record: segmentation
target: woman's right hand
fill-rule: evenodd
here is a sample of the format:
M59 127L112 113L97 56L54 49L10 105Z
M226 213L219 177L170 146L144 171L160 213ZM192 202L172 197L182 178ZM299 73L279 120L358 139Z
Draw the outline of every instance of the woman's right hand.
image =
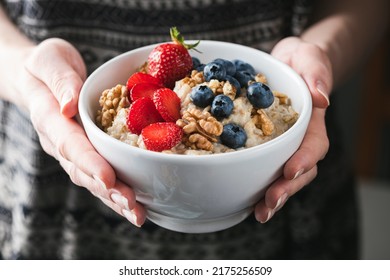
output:
M143 206L137 202L134 191L122 182L118 180L112 167L96 152L79 123L73 118L78 112L77 104L80 90L86 77L86 70L85 65L78 51L69 43L61 39L48 39L36 46L31 46L12 52L14 63L10 72L13 91L13 96L8 99L26 109L30 116L33 125L38 134L40 142L45 152L57 159L67 173L74 184L84 187L119 214L126 217L130 222L139 227L144 223L146 215Z

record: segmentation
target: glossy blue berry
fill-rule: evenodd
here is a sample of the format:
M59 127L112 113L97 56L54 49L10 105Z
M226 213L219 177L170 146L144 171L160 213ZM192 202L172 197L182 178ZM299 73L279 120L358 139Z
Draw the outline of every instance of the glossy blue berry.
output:
M192 69L197 70L199 72L203 72L205 64L201 63L200 59L196 57L192 57L193 66Z
M236 71L242 71L251 73L252 75L256 75L256 72L253 66L250 64L244 61L237 59L232 61L236 68Z
M226 70L222 65L217 63L212 62L207 64L206 64L203 71L205 80L208 82L213 79L219 80L220 81L225 80L226 76Z
M258 109L263 108L267 108L273 104L274 100L274 96L272 92L269 87L265 84L259 82L255 82L248 86L247 91L247 97L250 102L254 107Z
M202 64L201 63L201 62L199 58L195 57L190 57L192 58L193 68L194 69L195 69Z
M212 102L214 98L214 94L212 90L208 87L205 85L200 85L194 88L193 88L190 94L190 98L195 105L199 107L204 108L210 105Z
M205 64L201 64L199 65L195 68L194 69L199 72L204 72L204 70Z
M234 76L243 88L247 88L250 81L254 81L254 74L253 76L250 72L244 71L236 71L236 74Z
M236 71L236 67L233 62L225 59L219 58L216 59L212 61L215 63L217 63L221 65L225 68L226 72L227 75L234 76L234 75Z
M247 135L245 131L242 127L238 125L233 123L229 123L229 124L224 125L222 134L220 136L221 143L231 148L236 149L244 146L246 142L247 138Z
M235 87L236 91L236 96L234 97L236 97L240 96L241 92L241 86L237 79L229 75L226 76L226 81L230 81L228 82Z
M220 94L215 97L212 102L211 107L211 114L218 119L226 118L227 117L232 113L234 106L233 102L230 97L226 96L227 95Z

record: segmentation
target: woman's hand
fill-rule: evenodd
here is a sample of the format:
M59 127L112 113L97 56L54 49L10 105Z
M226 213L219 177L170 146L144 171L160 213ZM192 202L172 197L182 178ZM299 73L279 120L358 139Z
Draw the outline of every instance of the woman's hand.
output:
M119 214L126 217L130 222L137 226L141 226L145 220L145 211L142 205L136 202L134 193L132 189L116 179L116 174L112 168L95 150L87 138L83 128L73 118L78 112L77 108L79 93L86 76L86 71L84 63L79 53L72 45L61 39L48 39L37 46L29 47L19 52L19 59L15 59L19 64L13 67L18 70L17 81L13 86L20 95L19 105L25 107L30 115L33 124L38 134L42 147L47 153L56 158L75 184L84 187Z
M329 141L327 135L325 123L325 111L329 104L329 94L333 85L332 70L330 62L326 54L316 45L305 42L299 38L295 37L290 37L280 41L274 48L271 54L292 67L305 81L311 93L313 101L313 111L306 134L300 147L284 166L283 175L272 184L267 190L264 198L255 206L255 216L257 220L263 223L267 222L278 210L280 210L289 198L308 184L317 176L317 163L326 156L329 146Z

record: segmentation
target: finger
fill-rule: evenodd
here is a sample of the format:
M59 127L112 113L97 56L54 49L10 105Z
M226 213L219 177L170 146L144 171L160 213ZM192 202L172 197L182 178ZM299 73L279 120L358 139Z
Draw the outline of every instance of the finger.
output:
M145 211L142 205L137 203L134 209L130 210L122 209L122 208L111 201L105 198L97 196L102 202L110 208L112 209L118 214L126 218L129 222L138 227L141 227L144 223L146 219L146 216Z
M107 188L115 186L116 177L115 172L107 162L97 153L92 145L87 138L83 129L74 119L67 118L59 114L59 105L49 90L42 82L39 88L35 86L36 90L32 93L34 97L30 100L29 107L32 122L40 137L40 141L44 144L45 151L59 160L64 158L63 164L69 168L67 171L74 175L75 183L82 186L84 183L76 180L83 177L77 176L71 168L76 168L77 172L80 171L92 178L98 178ZM75 166L67 165L65 162L71 162Z
M86 72L85 65L78 51L70 44L65 41L58 39L51 39L45 41L38 46L31 57L26 64L26 68L29 73L44 83L50 90L56 98L60 105L62 113L68 117L73 117L77 112L77 105L79 92L86 77Z
M282 208L290 197L300 190L309 183L316 177L317 173L317 165L310 170L298 178L292 180L288 180L282 177L277 180L268 188L264 197L255 207L255 217L259 222L264 223L270 220L274 215L278 211Z
M317 162L323 159L327 153L329 148L329 142L326 131L325 122L325 109L313 108L312 115L309 125L301 145L291 158L286 163L283 170L284 177L289 180L296 178L316 166Z
M299 74L300 74L305 81L312 95L313 105L319 108L327 108L330 104L329 97L331 89L333 85L333 77L331 64L329 59L323 50L319 47L313 44L305 42L299 38L295 37L289 37L280 41L271 52L272 55L290 66Z
M314 107L321 108L327 108L330 104L329 96L332 86L332 76L330 63L328 60L320 50L319 48L315 48L311 47L304 50L302 50L306 52L308 57L318 58L315 62L308 59L307 61L301 62L297 68L299 73L305 81L312 95L312 100Z
M116 175L114 171L111 167L93 148L79 124L72 119L65 118L58 113L59 106L47 87L43 83L35 81L33 88L37 88L31 101L29 106L33 123L39 135L43 148L50 154L56 157L64 169L69 175L73 183L86 188L97 197L116 212L125 217L136 226L141 226L145 221L146 217L146 213L144 208L141 204L136 202L136 196L133 190L128 186L122 182L116 179Z

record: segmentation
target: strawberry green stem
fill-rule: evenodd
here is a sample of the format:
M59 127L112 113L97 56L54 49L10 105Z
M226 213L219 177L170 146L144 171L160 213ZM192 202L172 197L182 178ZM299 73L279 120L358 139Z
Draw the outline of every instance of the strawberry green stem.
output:
M170 30L170 35L173 42L183 45L185 48L189 50L192 49L199 52L196 48L199 45L200 41L198 41L194 44L186 44L184 40L184 37L182 36L177 28L178 27L171 27Z

